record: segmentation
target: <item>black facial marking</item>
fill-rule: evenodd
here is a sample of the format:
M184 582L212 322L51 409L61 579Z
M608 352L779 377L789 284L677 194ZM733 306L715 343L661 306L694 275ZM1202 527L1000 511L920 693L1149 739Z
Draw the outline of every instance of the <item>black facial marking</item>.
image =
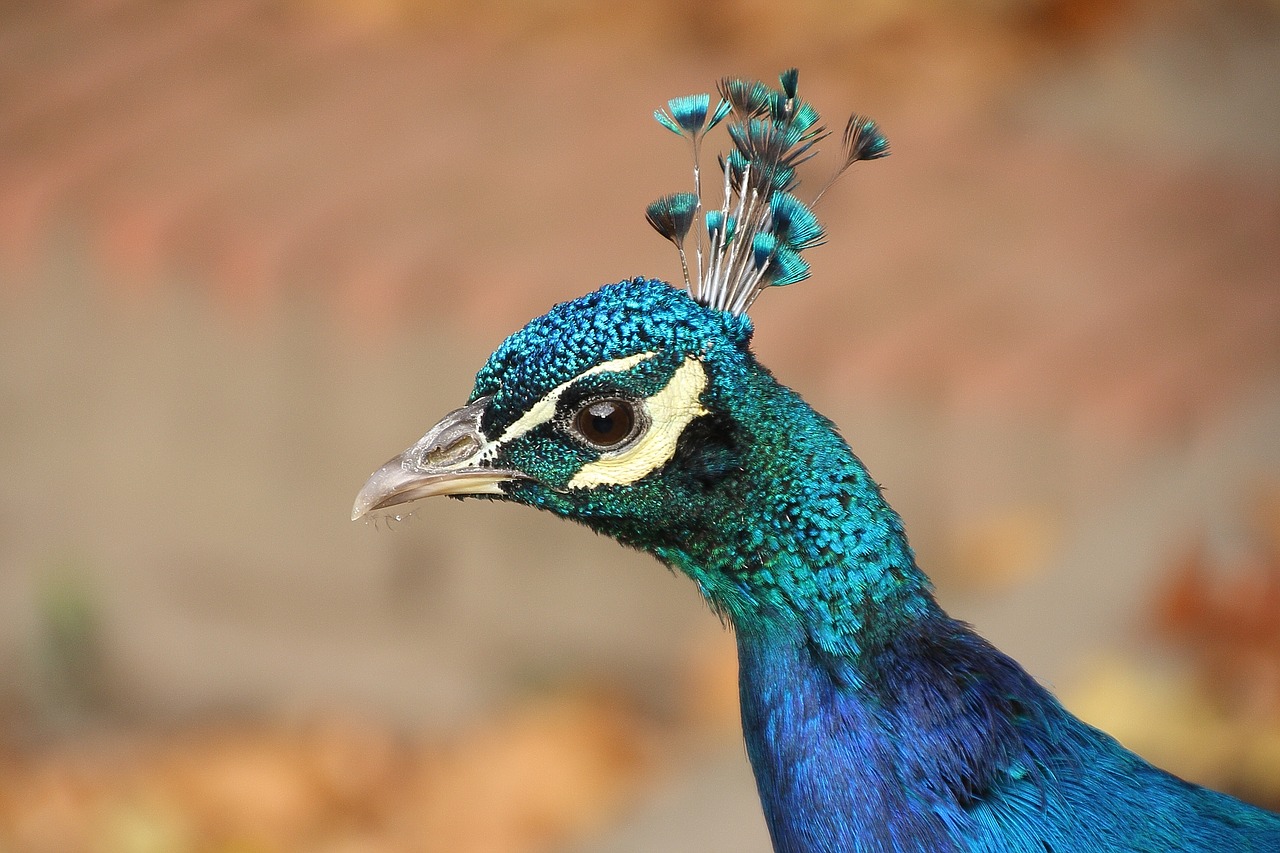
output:
M728 418L716 413L711 413L692 420L680 436L674 456L669 465L673 470L682 471L705 489L711 489L724 479L741 469L741 457L734 425Z

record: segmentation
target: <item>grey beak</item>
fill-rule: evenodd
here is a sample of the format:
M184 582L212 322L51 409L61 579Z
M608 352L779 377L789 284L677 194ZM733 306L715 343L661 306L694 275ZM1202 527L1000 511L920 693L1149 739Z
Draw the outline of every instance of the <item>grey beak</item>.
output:
M352 521L357 520L371 511L437 495L502 495L501 484L524 478L520 472L485 466L482 457L490 444L479 429L480 418L490 399L483 396L468 405L449 413L410 448L386 463L373 473L359 493L353 506Z

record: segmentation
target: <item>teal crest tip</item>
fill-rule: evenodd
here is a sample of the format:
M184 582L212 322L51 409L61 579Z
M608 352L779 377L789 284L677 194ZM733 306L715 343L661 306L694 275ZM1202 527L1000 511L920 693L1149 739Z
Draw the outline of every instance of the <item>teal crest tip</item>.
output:
M666 194L648 205L645 216L651 227L677 247L686 288L694 299L706 306L743 316L765 288L796 283L809 277L809 265L801 253L825 241L825 233L813 209L829 187L857 161L878 159L889 154L889 145L876 122L855 112L848 120L842 138L842 157L811 201L803 201L794 193L800 186L799 169L818 153L817 144L831 136L816 109L798 96L798 69L792 68L780 73L778 90L756 80L725 78L718 83L716 104L708 93L675 97L653 114L660 125L689 142L693 157L694 191ZM701 144L708 133L724 121L732 147L717 158L722 178L722 204L704 212L700 162ZM695 266L691 272L685 248L690 231L695 235Z

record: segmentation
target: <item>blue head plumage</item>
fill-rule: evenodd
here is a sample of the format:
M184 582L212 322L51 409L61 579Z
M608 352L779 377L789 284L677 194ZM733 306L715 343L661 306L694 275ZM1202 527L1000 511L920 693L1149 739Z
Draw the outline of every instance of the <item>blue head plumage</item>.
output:
M663 357L640 373L644 376L653 376L659 363L673 368L683 356L701 354L713 358L747 350L752 330L749 318L707 308L664 281L638 278L606 286L577 299L554 306L548 313L533 320L498 346L478 373L471 400L487 395L491 398L483 425L491 435L507 426L563 381L576 376L601 363L645 352L661 353ZM670 374L658 377L664 382Z

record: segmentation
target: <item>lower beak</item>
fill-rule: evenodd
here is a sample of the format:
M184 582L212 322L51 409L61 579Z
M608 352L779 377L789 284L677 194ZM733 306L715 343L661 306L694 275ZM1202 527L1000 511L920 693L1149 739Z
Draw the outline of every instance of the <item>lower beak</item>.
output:
M482 458L489 442L480 431L479 420L490 398L482 397L468 405L449 413L421 439L406 451L390 460L373 473L359 493L353 506L352 520L357 520L372 511L437 495L503 495L502 484L525 478L520 472L488 467Z

